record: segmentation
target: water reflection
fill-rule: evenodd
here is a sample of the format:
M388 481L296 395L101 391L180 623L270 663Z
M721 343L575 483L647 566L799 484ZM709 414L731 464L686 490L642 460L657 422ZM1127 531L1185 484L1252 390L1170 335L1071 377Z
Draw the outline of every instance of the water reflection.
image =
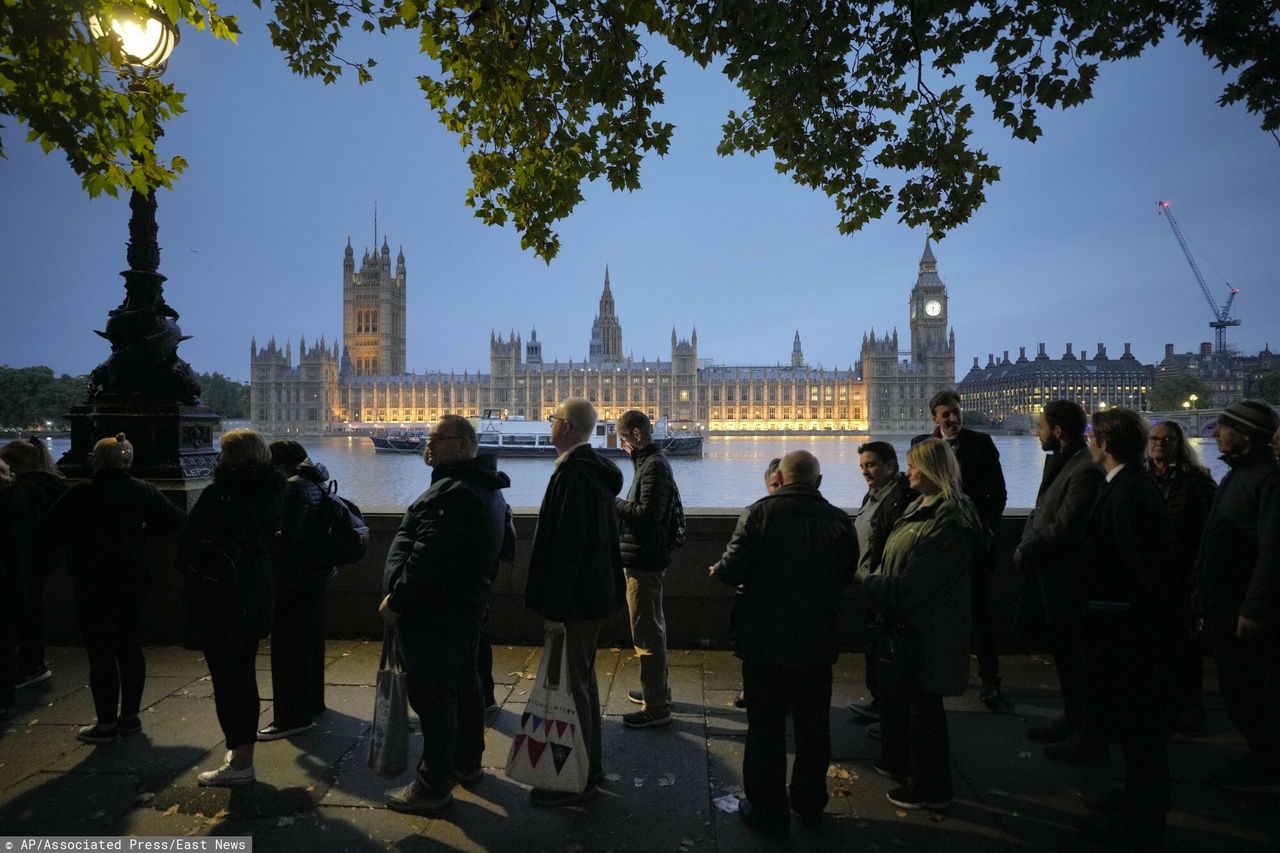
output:
M741 507L763 495L763 472L769 460L792 450L807 449L819 458L823 471L822 493L838 506L857 508L867 490L858 468L857 449L866 439L844 436L815 436L811 437L714 437L706 439L703 459L671 459L672 465L686 507ZM302 439L312 458L324 463L339 483L340 491L363 507L404 507L429 486L430 471L416 454L376 454L368 438L325 437ZM1009 491L1009 508L1033 507L1045 456L1033 436L995 436ZM515 507L538 507L555 462L545 459L501 459L498 466L513 480L506 499ZM1190 440L1218 482L1226 472L1211 439ZM890 439L904 467L909 438ZM70 447L67 440L54 440L50 447L55 459ZM625 478L624 491L631 481L631 465L623 458L621 467Z

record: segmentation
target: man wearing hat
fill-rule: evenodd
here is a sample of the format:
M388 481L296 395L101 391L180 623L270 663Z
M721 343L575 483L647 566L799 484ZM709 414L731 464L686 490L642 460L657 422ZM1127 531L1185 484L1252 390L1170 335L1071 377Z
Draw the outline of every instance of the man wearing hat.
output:
M1280 792L1280 466L1268 445L1280 422L1270 404L1247 399L1228 406L1219 417L1213 436L1230 472L1223 478L1206 521L1197 562L1194 597L1204 616L1217 664L1221 693L1230 718L1245 738L1249 752L1214 779L1226 789Z

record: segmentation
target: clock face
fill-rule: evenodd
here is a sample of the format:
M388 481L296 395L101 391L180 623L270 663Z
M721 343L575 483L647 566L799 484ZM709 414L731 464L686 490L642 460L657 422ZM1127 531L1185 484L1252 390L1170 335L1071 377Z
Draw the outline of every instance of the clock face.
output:
M933 317L939 316L942 311L942 306L940 302L936 300L931 300L925 303L924 309L927 315Z

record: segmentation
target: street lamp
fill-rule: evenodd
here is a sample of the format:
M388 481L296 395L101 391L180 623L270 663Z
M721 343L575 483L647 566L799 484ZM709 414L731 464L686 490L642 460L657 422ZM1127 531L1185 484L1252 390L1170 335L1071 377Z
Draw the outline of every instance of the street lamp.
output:
M199 403L200 387L190 366L177 355L178 344L185 339L177 323L180 315L164 301L163 284L167 277L159 273L155 191L133 191L130 200L129 236L124 301L109 313L105 330L95 332L111 343L111 355L90 373L85 404L71 408L72 447L58 464L70 476L88 476L90 450L100 437L126 432L135 446L134 470L139 476L176 482L186 492L185 481L210 477L216 458L211 441L220 418ZM149 95L148 79L162 75L179 37L178 29L151 0L145 0L149 13L139 16L134 5L120 3L106 20L91 16L87 21L90 32L100 43L107 39L119 78L139 103ZM151 121L152 145L163 134L160 126Z

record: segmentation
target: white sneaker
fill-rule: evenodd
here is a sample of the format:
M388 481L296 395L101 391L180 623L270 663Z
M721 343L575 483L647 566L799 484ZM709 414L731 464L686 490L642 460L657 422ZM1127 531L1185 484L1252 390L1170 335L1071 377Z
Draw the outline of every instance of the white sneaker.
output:
M203 772L198 775L198 785L208 787L232 787L250 784L256 781L255 772L252 765L243 769L233 768L231 764L232 752L228 751L226 755L224 764L216 770Z

